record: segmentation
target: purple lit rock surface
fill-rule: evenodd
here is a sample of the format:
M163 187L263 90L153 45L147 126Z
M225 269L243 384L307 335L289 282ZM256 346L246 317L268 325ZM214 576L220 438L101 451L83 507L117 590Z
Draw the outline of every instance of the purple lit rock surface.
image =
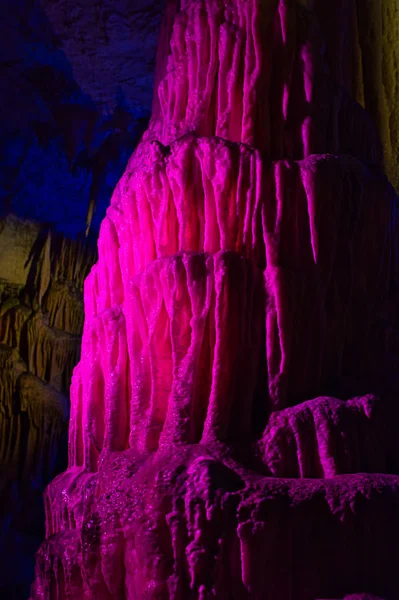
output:
M47 537L38 554L32 598L39 600L184 600L233 599L313 600L324 598L399 598L396 558L399 551L399 460L396 436L395 374L399 358L399 326L397 322L398 250L398 199L381 171L382 150L367 113L331 80L323 59L323 42L310 13L292 1L202 0L168 4L160 39L153 118L114 193L100 232L99 259L85 282L85 319L81 359L72 376L69 469L54 480L45 493Z

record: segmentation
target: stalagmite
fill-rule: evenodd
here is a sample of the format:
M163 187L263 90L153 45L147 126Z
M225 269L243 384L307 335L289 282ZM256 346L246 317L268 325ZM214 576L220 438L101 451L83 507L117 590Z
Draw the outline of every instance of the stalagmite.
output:
M32 599L121 600L252 600L391 599L399 596L395 562L399 546L399 469L395 425L397 420L395 371L399 356L397 309L398 269L398 200L382 171L383 152L370 117L346 88L336 82L328 70L320 28L308 2L288 0L188 0L168 3L160 44L152 120L115 191L99 234L99 258L84 283L85 317L81 359L72 376L68 469L45 490L46 539L38 554ZM47 299L51 320L65 322L56 290Z

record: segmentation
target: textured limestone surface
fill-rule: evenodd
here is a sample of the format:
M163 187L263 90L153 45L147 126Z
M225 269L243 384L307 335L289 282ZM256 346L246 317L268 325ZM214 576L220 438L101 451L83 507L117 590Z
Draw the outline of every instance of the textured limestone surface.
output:
M94 260L94 253L77 243L60 238L37 224L11 216L0 221L0 520L1 529L0 546L0 598L26 598L33 571L34 554L42 538L43 505L42 492L50 480L65 467L69 413L69 390L72 370L79 359L83 317L82 287L84 279Z
M382 171L384 154L370 115L331 73L314 5L286 0L185 0L168 3L160 38L153 117L113 195L98 241L99 256L84 285L85 317L81 359L72 376L68 468L49 485L45 493L46 539L38 553L32 599L121 600L262 600L399 598L396 558L399 548L399 467L395 432L398 354L398 198Z

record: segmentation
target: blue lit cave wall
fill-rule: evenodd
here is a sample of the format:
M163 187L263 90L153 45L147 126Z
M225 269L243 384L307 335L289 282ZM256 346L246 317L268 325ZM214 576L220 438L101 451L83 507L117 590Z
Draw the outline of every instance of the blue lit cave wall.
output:
M0 600L27 600L33 575L34 555L44 535L43 489L53 476L65 467L69 404L68 397L71 372L79 357L83 314L82 291L83 281L95 258L95 245L100 224L114 188L150 116L157 40L164 0L1 0L0 5L0 466ZM87 211L91 201L96 206L88 237L85 237Z
M162 0L114 0L110 2L94 0L58 0L54 1L2 0L0 8L1 45L0 144L0 202L2 217L9 212L50 225L65 235L75 237L85 231L85 222L89 200L94 198L97 207L91 228L95 234L103 217L113 188L150 116L157 35L162 13Z

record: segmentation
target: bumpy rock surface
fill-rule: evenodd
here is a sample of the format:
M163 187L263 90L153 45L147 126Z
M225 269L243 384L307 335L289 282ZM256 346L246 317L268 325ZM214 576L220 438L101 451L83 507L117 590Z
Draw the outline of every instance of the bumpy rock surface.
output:
M56 238L36 224L10 217L0 222L0 518L2 535L0 541L0 598L26 598L33 571L33 556L42 538L41 524L43 517L42 491L51 479L65 467L69 410L68 394L72 370L79 359L83 317L82 285L95 256L76 243Z
M369 116L330 75L322 49L323 41L313 13L292 1L191 0L168 4L160 45L153 118L116 189L99 235L99 260L84 283L85 318L81 359L72 376L69 467L46 490L46 541L39 551L32 599L173 600L243 599L312 600L327 598L398 598L396 556L399 549L399 483L395 400L385 392L389 381L394 396L397 358L398 204L396 195L381 171L383 154Z

